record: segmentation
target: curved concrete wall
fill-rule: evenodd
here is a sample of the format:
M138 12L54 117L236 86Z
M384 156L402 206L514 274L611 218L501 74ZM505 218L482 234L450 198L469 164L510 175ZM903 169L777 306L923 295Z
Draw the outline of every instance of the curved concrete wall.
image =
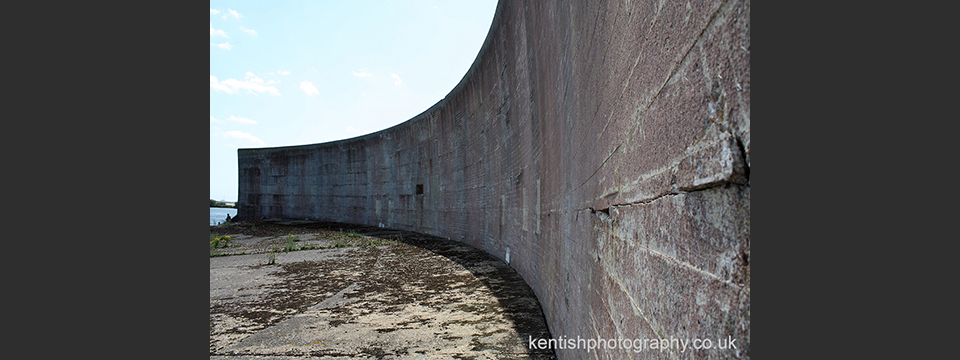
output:
M749 357L750 81L749 0L689 2L685 1L501 1L484 45L470 71L446 98L416 117L395 127L357 138L313 145L239 150L239 219L252 220L270 217L319 219L410 230L463 241L499 257L516 269L538 295L553 337L713 339L736 339L737 349L657 353L665 357ZM561 358L592 358L597 352L557 350ZM614 351L600 357L638 356L630 351Z

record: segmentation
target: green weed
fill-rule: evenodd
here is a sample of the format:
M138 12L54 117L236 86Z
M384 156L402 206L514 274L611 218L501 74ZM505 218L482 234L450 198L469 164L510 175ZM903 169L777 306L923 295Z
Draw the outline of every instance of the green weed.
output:
M210 252L217 248L222 248L230 246L229 242L230 240L230 235L219 237L215 237L212 235L210 235Z
M246 254L245 250L244 252L234 253L211 253L210 256L211 257L230 256L237 255L246 255Z
M300 241L299 237L296 236L291 234L288 234L288 236L284 237L286 244L284 251L288 252L298 250L295 243Z
M336 248L352 246L352 244L348 243L345 242L341 240L337 240L331 246L331 247Z

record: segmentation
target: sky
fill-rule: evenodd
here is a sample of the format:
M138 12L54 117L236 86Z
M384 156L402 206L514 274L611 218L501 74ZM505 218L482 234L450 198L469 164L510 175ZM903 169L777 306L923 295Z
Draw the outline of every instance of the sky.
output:
M238 196L237 149L242 148L272 147L321 143L361 136L391 127L418 115L445 97L462 78L474 61L491 26L497 0L446 1L442 0L364 1L210 1L210 199L236 201Z

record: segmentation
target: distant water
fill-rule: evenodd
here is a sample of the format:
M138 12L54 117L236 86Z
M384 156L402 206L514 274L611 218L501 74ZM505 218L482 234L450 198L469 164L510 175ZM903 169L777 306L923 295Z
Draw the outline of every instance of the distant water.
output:
M210 225L216 225L225 221L228 213L232 218L236 216L238 212L238 210L234 208L220 208L210 207Z

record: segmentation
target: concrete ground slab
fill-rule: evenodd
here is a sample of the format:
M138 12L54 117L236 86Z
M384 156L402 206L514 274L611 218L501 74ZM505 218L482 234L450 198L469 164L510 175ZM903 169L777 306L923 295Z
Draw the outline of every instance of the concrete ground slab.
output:
M451 358L556 358L551 350L527 349L528 338L550 338L540 306L531 290L513 269L503 262L465 244L416 233L346 225L349 243L334 238L335 247L288 252L211 257L210 358L252 359L319 358L399 358L422 359ZM276 232L275 236L257 236L241 226L211 227L211 235L261 239L246 245L252 248L298 231L306 239L314 232L334 229L345 224L307 222L280 224L275 222L259 224L259 232ZM279 226L289 231L276 231Z

